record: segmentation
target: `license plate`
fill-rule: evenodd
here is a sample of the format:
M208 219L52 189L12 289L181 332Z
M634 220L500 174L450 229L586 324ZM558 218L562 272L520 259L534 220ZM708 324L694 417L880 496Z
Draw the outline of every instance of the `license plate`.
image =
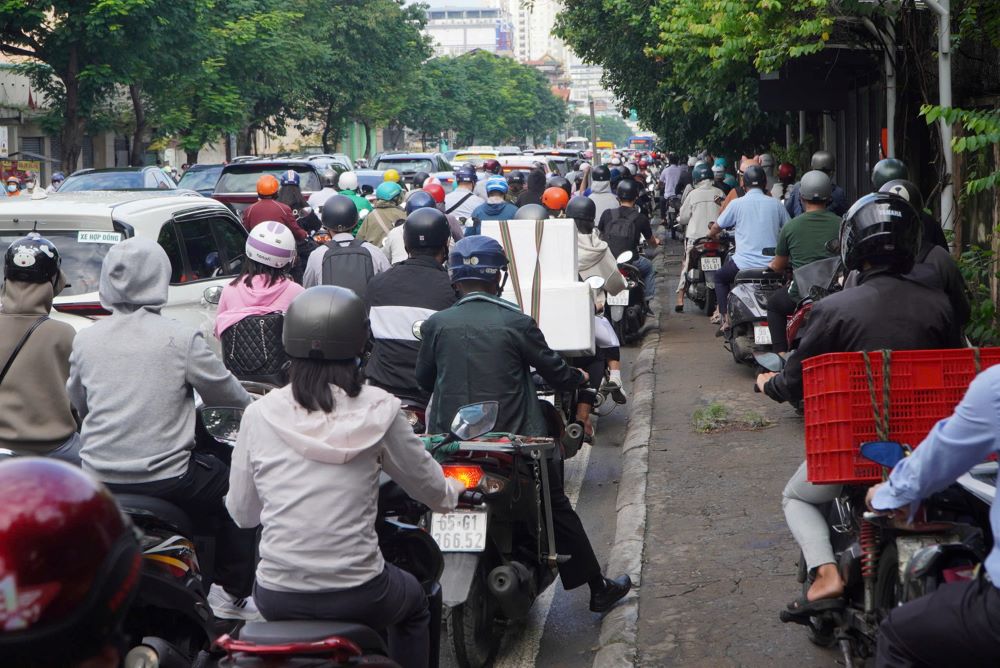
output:
M767 326L756 325L754 328L754 340L756 345L771 345L772 341L770 331Z
M442 552L480 552L485 551L488 513L484 511L457 511L452 513L438 514L433 514L431 524L431 534Z
M608 295L607 300L607 305L622 306L629 306L629 290L624 289L616 295Z
M716 271L721 269L721 258L717 257L703 257L700 261L700 268L704 271Z

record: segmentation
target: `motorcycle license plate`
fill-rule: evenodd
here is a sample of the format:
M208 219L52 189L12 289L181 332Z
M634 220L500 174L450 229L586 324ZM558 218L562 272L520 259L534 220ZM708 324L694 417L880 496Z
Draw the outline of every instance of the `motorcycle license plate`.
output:
M629 306L629 290L625 289L615 295L608 295L606 303L613 306Z
M431 534L442 552L480 552L485 551L488 513L484 511L456 511L450 513L440 514L436 513L432 515L431 527Z
M702 271L716 271L721 269L721 258L717 257L703 257L700 261L700 267Z
M754 341L756 345L771 345L772 341L769 328L765 325L755 325L754 330Z

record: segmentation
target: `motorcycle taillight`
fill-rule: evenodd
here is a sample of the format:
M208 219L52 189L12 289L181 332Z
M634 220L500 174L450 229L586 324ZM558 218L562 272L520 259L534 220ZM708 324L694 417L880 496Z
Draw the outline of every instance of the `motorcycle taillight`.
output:
M717 242L704 242L702 245L702 249L708 251L706 250L718 251L721 245Z
M481 467L477 465L444 464L442 469L446 477L455 479L463 483L466 489L476 489L478 486L483 476L483 471Z

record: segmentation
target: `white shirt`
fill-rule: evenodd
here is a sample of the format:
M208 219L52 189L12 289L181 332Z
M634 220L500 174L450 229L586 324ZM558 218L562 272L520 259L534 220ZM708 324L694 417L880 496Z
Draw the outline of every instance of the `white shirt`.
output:
M459 218L471 218L472 213L479 205L483 204L485 200L477 195L473 192L464 188L459 188L447 194L444 201L445 207L445 211ZM460 200L463 203L452 210Z
M340 193L334 188L325 187L319 191L314 192L308 199L308 204L313 210L317 212L317 215L321 215L322 211L322 207L326 200L335 195Z
M382 250L389 262L393 265L407 259L408 255L405 248L404 242L403 225L398 225L391 230L383 240L382 246Z

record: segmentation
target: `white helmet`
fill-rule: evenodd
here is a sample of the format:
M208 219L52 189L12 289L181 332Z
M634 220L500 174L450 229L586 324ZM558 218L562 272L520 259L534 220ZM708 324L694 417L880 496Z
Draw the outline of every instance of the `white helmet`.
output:
M246 242L245 251L247 258L273 268L283 268L292 264L296 257L296 242L293 234L289 228L280 222L270 221L262 221L251 230Z
M638 165L634 162L628 162L625 166L628 171L634 176L638 173Z
M338 184L340 190L348 190L355 191L358 187L358 179L356 174L352 171L348 171L340 174Z
M698 161L696 157L691 155L688 159L687 163L688 167L692 168L696 165Z
M614 166L619 166L623 163L622 162L620 158L616 156L611 159L610 164Z

